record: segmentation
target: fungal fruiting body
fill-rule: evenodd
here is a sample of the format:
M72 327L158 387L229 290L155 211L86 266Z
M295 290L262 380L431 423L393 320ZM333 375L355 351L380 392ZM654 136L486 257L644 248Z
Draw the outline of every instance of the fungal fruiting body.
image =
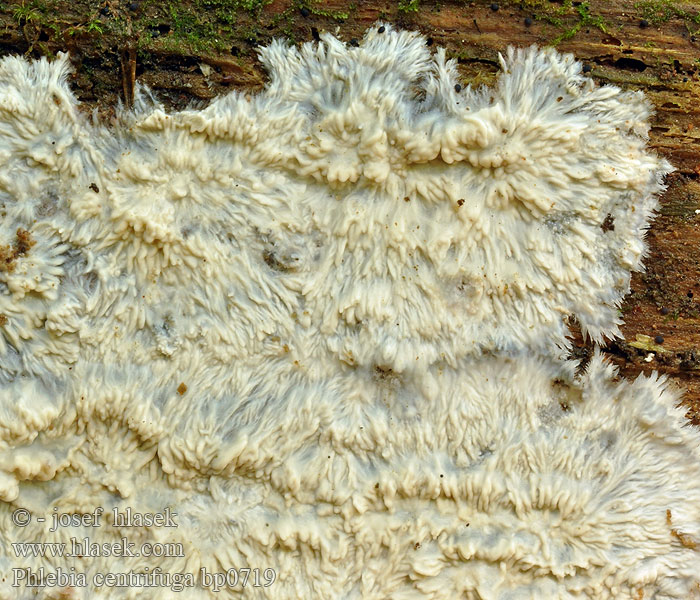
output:
M509 51L494 89L457 88L456 68L441 49L432 55L420 35L383 26L349 47L330 35L297 49L276 41L260 52L271 81L257 97L234 93L201 110L169 114L144 92L113 130L85 121L66 83L69 59L0 61L0 469L0 531L2 540L0 598L32 597L37 588L11 586L18 570L71 570L86 577L67 591L76 598L127 597L171 598L174 586L142 580L126 588L98 584L103 573L183 576L188 597L313 598L686 598L699 583L700 499L698 434L685 426L677 395L656 377L621 382L598 354L581 375L566 357L569 317L594 341L618 334L618 305L645 251L643 234L670 165L645 149L649 110L641 94L592 85L572 57L534 48ZM173 544L174 555L18 556L14 544L42 540L66 544L87 538L96 543ZM273 570L273 584L228 583L216 592L204 575L243 568ZM166 507L176 515L177 527L121 527L112 510L160 514ZM103 524L50 527L52 514L89 514L104 508ZM18 527L13 520L18 508L45 519Z

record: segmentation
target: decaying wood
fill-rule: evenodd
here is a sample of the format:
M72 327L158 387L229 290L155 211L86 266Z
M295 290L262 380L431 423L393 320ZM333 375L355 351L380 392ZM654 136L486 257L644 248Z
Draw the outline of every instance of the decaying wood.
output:
M133 106L135 88L136 72L136 51L132 46L122 52L121 59L121 66L123 93L124 101L127 108Z

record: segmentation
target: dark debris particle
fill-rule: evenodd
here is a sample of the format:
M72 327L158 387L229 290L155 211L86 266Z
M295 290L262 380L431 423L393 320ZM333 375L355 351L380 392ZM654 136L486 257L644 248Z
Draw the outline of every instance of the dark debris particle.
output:
M642 19L639 23L639 27L642 28L646 28L649 26L649 22L645 19Z
M28 230L18 228L16 232L16 241L10 246L0 246L0 272L13 272L16 259L27 254L27 253L36 242L32 239Z
M236 46L232 46L230 50L231 55L236 57L240 55L240 49Z
M378 29L378 33L384 33L386 30L385 26L380 26Z
M524 23L526 27L529 27L533 25L533 19L529 17L527 17L524 19Z
M612 355L623 358L627 361L634 363L636 358L639 356L638 351L621 340L610 340L606 347L606 351Z
M389 367L376 365L375 368L375 375L381 379L385 379L393 375L393 370Z
M99 12L100 14L104 16L109 17L111 16L111 13L108 7L104 6L106 7L101 8Z
M427 46L431 46L434 42L433 38L432 37L428 37L426 40L426 44Z
M464 199L460 199L457 201L457 205L460 207L464 204L465 200Z
M89 185L89 189L96 193L99 193L99 187L93 182Z
M272 270L280 272L286 272L294 270L295 266L294 262L299 259L288 257L280 257L273 251L268 249L263 251L263 260Z
M320 41L320 36L317 28L316 27L312 27L311 30L312 36L315 41Z
M455 84L454 89L457 93L461 92L462 88L462 86L458 83L459 84Z
M674 366L677 361L668 353L657 353L655 356L656 361L659 365L663 365Z
M307 7L303 7L299 10L303 18L309 17L310 13L309 9Z
M590 64L584 64L582 68L583 73L590 73L592 70L592 68Z
M24 256L35 243L32 239L29 231L20 228L16 231L15 254L17 256Z
M663 315L668 315L670 311L668 307L662 307L660 310L660 314Z
M498 3L492 3L490 6L491 10L494 11L494 12L499 10L499 6Z
M687 293L687 297L692 299L694 294L693 293L693 292L689 290Z
M137 11L139 8L139 3L137 2L133 2L129 4L129 10L133 12Z
M664 343L664 337L661 335L657 335L654 339L655 344L657 344L659 345Z
M604 232L613 231L615 230L615 225L614 218L611 214L607 214L602 224L601 223L601 228Z
M359 43L357 39L358 38L352 38L349 43L351 46L355 47L359 47Z
M689 370L696 371L700 365L700 361L695 350L690 350L682 353L678 353L677 356L680 360L679 368L682 370Z

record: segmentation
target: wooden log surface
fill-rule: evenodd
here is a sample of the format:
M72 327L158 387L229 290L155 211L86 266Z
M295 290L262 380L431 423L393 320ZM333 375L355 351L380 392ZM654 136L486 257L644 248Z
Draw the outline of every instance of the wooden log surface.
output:
M497 54L509 45L552 45L583 60L587 74L598 82L643 91L656 109L650 134L650 146L669 160L677 170L667 178L668 187L648 235L650 250L644 273L634 275L631 293L622 306L625 340L611 341L604 350L625 377L656 371L668 374L684 390L689 420L700 425L700 195L700 3L677 0L592 0L586 2L535 0L488 2L406 0L372 2L335 0L220 0L123 2L119 0L88 1L28 0L0 4L0 54L52 55L69 50L75 69L72 84L86 111L95 110L108 121L119 99L128 101L135 79L150 86L169 109L180 109L192 104L201 106L214 97L234 89L260 89L266 77L254 50L274 37L287 37L293 44L311 40L327 30L347 41L358 38L379 19L404 28L419 30L458 61L464 84L490 84L498 71ZM575 355L586 358L593 349L575 335Z

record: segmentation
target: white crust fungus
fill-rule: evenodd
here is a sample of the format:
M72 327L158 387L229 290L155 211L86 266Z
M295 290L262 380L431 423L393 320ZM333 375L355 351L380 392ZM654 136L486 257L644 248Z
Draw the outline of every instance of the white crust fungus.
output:
M370 29L357 48L329 36L296 49L278 40L260 52L271 81L260 95L229 94L202 110L168 114L144 93L113 130L84 120L66 83L69 61L0 60L0 557L1 599L32 598L37 589L11 586L15 568L86 573L87 585L60 589L65 598L172 598L173 588L93 586L94 574L154 571L194 575L197 586L182 592L188 598L539 599L546 598L685 599L700 582L700 453L698 433L685 426L677 395L659 377L620 381L598 354L580 376L564 357L570 316L596 341L618 334L618 306L645 251L643 235L670 164L645 150L649 107L641 94L593 85L573 57L542 49L509 50L494 89L457 91L457 70L441 49L432 55L420 34ZM174 557L18 557L12 542L83 540L117 542L126 535L130 541L182 544L184 554ZM245 567L276 570L273 585L210 589L198 575ZM113 528L109 515L114 508L148 514L172 508L179 527ZM103 527L48 527L55 513L89 513L103 506ZM18 507L31 511L33 522L20 528L11 520Z

